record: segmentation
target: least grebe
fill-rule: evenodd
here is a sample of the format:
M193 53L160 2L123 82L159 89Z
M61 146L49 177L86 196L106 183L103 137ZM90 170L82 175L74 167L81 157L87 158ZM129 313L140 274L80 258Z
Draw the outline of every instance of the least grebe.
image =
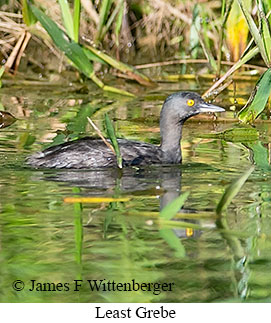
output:
M225 111L223 108L207 103L198 94L191 92L177 92L167 97L163 105L160 116L160 120L161 142L160 146L141 142L122 139L118 139L118 142L123 160L123 166L131 166L155 164L177 164L182 162L182 156L180 143L182 135L182 128L185 121L189 118L202 112L221 112ZM87 137L76 140L51 147L41 152L36 153L28 158L27 164L35 168L72 168L76 169L83 168L108 167L117 166L116 158L110 149L106 146L102 140L98 140Z

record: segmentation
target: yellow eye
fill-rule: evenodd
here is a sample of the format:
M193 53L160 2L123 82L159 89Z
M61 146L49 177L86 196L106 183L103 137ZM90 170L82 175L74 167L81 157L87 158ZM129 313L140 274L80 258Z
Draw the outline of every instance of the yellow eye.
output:
M187 101L187 105L189 106L193 106L195 102L195 101L191 99Z

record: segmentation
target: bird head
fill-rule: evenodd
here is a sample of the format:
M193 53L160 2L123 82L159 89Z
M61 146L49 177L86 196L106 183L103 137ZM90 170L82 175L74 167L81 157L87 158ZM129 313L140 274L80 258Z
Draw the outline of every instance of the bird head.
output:
M192 92L177 92L167 97L164 103L161 113L161 118L165 118L174 121L174 120L178 123L182 123L189 118L200 113L209 112L224 112L224 109L215 105L205 102L200 95Z

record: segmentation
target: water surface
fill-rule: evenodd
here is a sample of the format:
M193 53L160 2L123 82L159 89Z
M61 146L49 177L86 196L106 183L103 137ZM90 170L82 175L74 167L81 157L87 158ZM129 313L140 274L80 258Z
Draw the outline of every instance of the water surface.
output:
M255 161L255 157L246 143L226 141L214 138L205 138L201 135L218 132L237 126L234 113L229 109L231 102L228 96L217 101L228 109L216 120L211 117L195 118L185 124L183 135L183 165L167 167L150 167L125 169L122 174L117 169L72 171L58 170L33 170L26 167L24 161L26 156L51 144L53 139L56 143L88 134L95 135L86 121L86 115L90 116L104 130L103 118L106 111L114 121L118 135L130 139L159 143L159 115L163 99L169 94L177 90L201 90L185 82L143 92L134 100L103 94L95 89L89 94L53 88L4 88L0 94L2 109L10 112L19 119L11 126L0 130L0 224L1 302L210 302L269 301L271 290L271 223L271 190L268 157L262 164L258 162L254 171L221 218L217 217L215 209L226 187L245 172ZM171 291L154 292L142 291L121 291L117 292L91 291L87 280L96 280L124 283L174 283ZM159 212L164 206L185 191L191 192L177 219L188 223L177 227L161 225L157 221ZM269 122L261 122L256 126L260 133L260 144L267 153L271 135ZM61 290L49 291L31 290L33 279L37 283L54 283ZM96 197L101 199L93 203L66 203L69 197ZM21 291L15 291L11 284L17 280L23 280L26 287ZM74 279L83 281L78 291L74 291ZM111 202L106 202L105 197L119 199Z

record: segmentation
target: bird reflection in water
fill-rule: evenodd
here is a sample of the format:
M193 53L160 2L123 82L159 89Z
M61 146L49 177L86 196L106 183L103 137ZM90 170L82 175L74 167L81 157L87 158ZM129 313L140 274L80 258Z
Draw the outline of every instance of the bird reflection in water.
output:
M91 170L53 170L37 171L35 177L38 176L38 179L42 179L64 183L69 186L83 188L84 190L84 196L97 196L106 195L110 192L112 192L117 188L120 193L129 194L143 195L147 192L152 194L159 195L160 203L160 210L175 199L181 194L182 166L178 165L173 165L169 166L152 166L137 168L125 168L122 170L115 168L106 168ZM187 228L180 228L172 229L176 236L180 238L195 237L199 237L202 231L193 229ZM185 214L190 213L196 213L196 210L183 207L180 211L184 216L183 222L197 223L197 220L185 219Z

